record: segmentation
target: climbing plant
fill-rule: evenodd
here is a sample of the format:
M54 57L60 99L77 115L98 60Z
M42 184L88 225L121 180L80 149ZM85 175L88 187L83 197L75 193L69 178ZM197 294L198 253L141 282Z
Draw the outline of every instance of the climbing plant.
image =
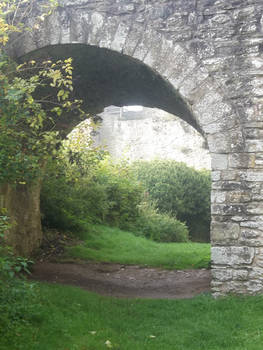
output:
M81 101L73 98L72 63L71 58L54 62L48 59L41 62L31 61L18 65L7 56L6 45L13 39L13 34L26 30L33 30L38 28L39 24L52 10L57 2L50 0L45 6L43 12L35 21L31 28L24 28L22 21L32 6L32 1L28 0L17 1L13 0L0 1L0 170L0 183L25 184L30 182L39 177L45 161L55 152L60 139L56 126L57 121L65 113L69 113L74 110L81 117L85 115L81 107Z

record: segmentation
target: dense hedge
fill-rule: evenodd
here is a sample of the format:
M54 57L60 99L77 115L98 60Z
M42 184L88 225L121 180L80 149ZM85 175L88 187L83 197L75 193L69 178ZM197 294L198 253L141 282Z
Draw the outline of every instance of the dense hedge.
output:
M62 164L53 165L49 170L44 178L41 196L41 206L43 217L43 222L45 226L71 230L78 230L81 226L81 220L87 220L92 223L106 223L120 227L124 226L125 224L135 220L138 215L138 205L140 204L143 192L142 186L138 182L133 180L127 171L123 171L120 167L107 161L101 161L98 165L80 178L72 179L67 178L66 170Z
M140 209L140 215L136 223L136 228L134 228L134 231L139 234L158 242L184 242L188 241L188 229L186 225L170 215L165 213L159 213L157 209L149 201L141 204Z
M138 161L132 165L132 169L138 178L146 188L149 196L155 203L160 212L170 214L186 224L188 226L191 239L195 241L210 241L210 201L211 183L209 171L198 171L185 165L172 160L155 160L153 161Z
M73 231L80 233L85 229L85 222L106 224L128 230L156 241L162 242L187 241L188 237L188 230L186 226L174 218L166 214L159 213L151 204L148 199L145 206L145 188L135 177L134 173L126 162L114 163L108 157L101 159L98 163L79 176L77 167L75 168L76 174L72 173L72 166L71 169L71 176L68 177L67 165L60 161L49 165L48 170L43 182L41 197L42 223L47 227Z

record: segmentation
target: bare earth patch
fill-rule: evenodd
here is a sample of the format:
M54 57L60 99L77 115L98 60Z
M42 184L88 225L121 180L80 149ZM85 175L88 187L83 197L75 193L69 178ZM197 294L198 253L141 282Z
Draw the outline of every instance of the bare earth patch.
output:
M102 295L109 296L131 298L144 298L175 299L190 298L202 293L206 293L210 291L210 286L211 276L210 271L205 269L195 270L166 270L155 268L147 268L135 265L125 265L109 263L100 263L88 262L83 264L71 263L53 263L44 261L35 265L31 278L35 280L77 286L89 291L95 292Z

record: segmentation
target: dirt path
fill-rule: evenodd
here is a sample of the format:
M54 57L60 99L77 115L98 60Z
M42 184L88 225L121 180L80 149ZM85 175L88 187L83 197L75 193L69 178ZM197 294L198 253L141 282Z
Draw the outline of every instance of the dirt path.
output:
M171 299L176 298L190 298L199 294L210 291L210 271L205 269L197 270L176 270L172 271L155 268L146 268L138 266L132 266L108 263L95 263L91 262L83 264L42 262L36 264L32 275L32 279L37 280L77 286L90 291L109 296L133 298L167 298Z

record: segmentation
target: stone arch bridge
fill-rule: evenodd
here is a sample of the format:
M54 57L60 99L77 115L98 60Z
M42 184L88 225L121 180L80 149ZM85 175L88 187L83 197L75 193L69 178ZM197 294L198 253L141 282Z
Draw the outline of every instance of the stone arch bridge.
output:
M111 105L118 106L136 104L159 108L179 116L200 131L206 137L212 160L212 224L211 231L212 253L212 291L215 296L231 293L257 294L263 292L263 4L261 0L82 0L61 0L59 6L50 17L46 18L41 27L32 32L27 32L8 49L13 57L20 59L35 57L74 57L76 94L83 99L90 112L101 112L104 107ZM32 225L15 233L23 236L31 249L39 244L39 235L32 235L32 227L40 231L39 199L37 191L20 190L19 198L31 203L32 211L25 220ZM61 121L60 130L67 133L78 121L73 118ZM15 194L11 200L6 200L8 190L2 190L2 202L12 211ZM29 24L39 12L39 5L44 1L36 0ZM13 210L14 217L20 215Z

